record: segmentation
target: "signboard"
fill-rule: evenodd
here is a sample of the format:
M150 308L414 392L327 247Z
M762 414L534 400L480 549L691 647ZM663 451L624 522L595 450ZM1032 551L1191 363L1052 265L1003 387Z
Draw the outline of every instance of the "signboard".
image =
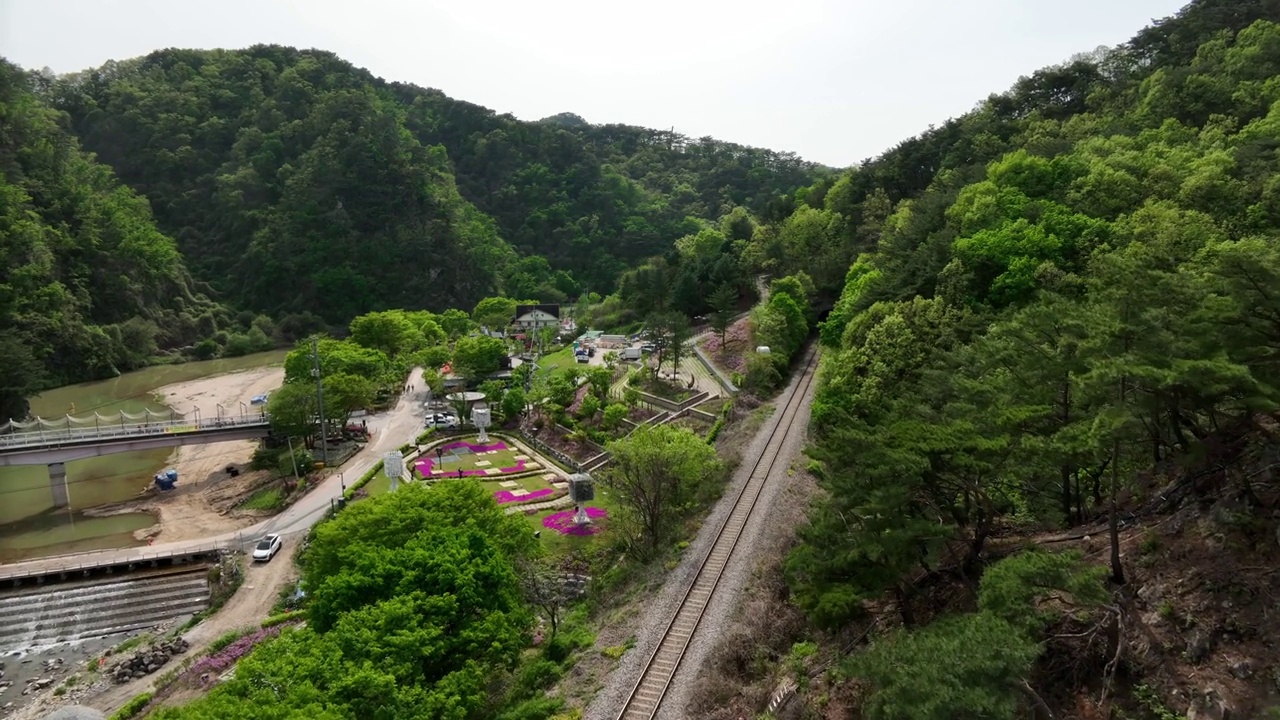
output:
M588 502L594 499L594 493L593 480L589 474L582 473L570 476L569 483L570 498L576 504L580 504Z
M403 457L399 451L393 451L385 454L383 460L383 469L384 473L390 480L389 491L394 491L398 488L399 480L403 476L405 467Z
M388 478L395 479L402 477L404 473L404 462L402 454L397 451L385 453L383 460L385 474Z

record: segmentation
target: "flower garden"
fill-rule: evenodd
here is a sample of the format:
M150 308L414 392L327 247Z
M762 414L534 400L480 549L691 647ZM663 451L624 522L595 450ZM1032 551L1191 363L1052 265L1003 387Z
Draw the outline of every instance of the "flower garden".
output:
M474 436L424 450L421 456L410 464L414 479L429 482L455 482L459 480L458 470L462 471L461 479L479 483L500 506L523 512L533 530L543 531L543 542L549 546L589 542L607 526L609 500L603 488L597 488L597 500L585 509L593 522L580 526L573 521L575 512L572 506L540 509L524 508L565 497L568 493L568 484L564 473L544 464L543 460L529 455L497 437L482 445ZM389 491L389 479L380 473L364 487L370 497Z
M416 476L425 479L443 479L451 477L510 475L542 467L528 456L508 447L501 440L482 445L464 441L453 441L425 453L413 466Z

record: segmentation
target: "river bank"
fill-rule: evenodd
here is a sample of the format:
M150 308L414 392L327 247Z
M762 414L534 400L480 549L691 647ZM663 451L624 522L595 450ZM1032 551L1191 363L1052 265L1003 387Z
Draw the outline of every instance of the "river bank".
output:
M81 550L138 545L162 532L166 539L178 540L233 530L253 522L253 517L235 518L221 514L263 477L248 472L231 479L223 470L227 466L245 467L252 455L255 441L237 441L139 453L121 453L67 464L67 472L72 508L53 511L45 467L39 466L0 469L0 484L5 501L0 503L0 563ZM253 397L275 390L283 381L283 350L241 358L149 368L114 379L51 390L31 400L34 414L138 412L145 408L155 411L168 407L184 414L199 411L201 417L217 417L220 405L225 416L261 410L249 404ZM152 474L169 467L179 472L178 489L162 495L153 489Z
M86 515L103 516L145 512L157 516L154 525L133 532L139 542L161 537L167 542L194 539L236 530L256 522L260 517L253 513L236 514L230 511L245 496L271 478L271 471L249 471L247 466L257 445L254 439L175 448L166 465L178 472L179 482L174 490L161 493L152 484L142 499L86 511ZM282 384L285 372L280 366L235 372L167 385L154 391L156 398L177 412L190 416L197 412L203 418L259 413L263 408L249 404L252 398L270 393ZM225 470L233 466L239 474L233 477Z

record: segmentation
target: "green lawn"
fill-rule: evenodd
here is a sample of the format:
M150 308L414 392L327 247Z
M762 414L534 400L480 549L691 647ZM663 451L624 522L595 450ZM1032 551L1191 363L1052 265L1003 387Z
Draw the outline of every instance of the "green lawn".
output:
M534 531L541 531L540 541L543 547L552 555L566 555L575 550L585 550L597 544L610 542L611 538L607 525L602 532L587 536L564 535L553 529L547 528L541 523L545 517L559 512L572 511L572 505L562 508L547 510L524 516ZM618 506L607 490L596 482L596 498L587 505L604 509L612 518L615 514Z
M560 350L544 356L538 361L539 369L539 374L544 375L549 374L561 368L573 366L576 362L572 345L568 345Z
M443 465L436 465L436 456L433 450L425 453L422 457L432 459L434 469L443 469L456 477L456 473L459 468L466 470L512 467L519 463L515 456L525 454L521 451L513 448L488 454L464 453L459 456L445 453ZM536 475L515 480L523 488L531 491L551 486L547 482L542 480L540 475L555 471L554 466L550 467L537 456L530 456L526 463L526 468L532 463L538 463L543 471ZM509 488L502 488L500 483L508 478L500 475L482 476L469 475L465 479L479 482L491 492ZM383 473L380 473L364 487L370 496L382 494L389 489L390 481ZM461 441L477 445L481 444L475 436L460 438ZM408 462L415 478L421 478L415 467L418 458ZM487 465L481 466L476 464L486 461ZM446 476L431 476L440 480ZM448 442L455 442L460 439L452 439ZM498 439L492 438L490 444Z
M253 510L277 511L283 509L285 498L284 490L279 487L269 487L257 491L241 504L241 509Z
M518 483L520 489L524 489L530 492L551 487L551 482L542 479L542 475L535 475L511 480L505 480L501 478L497 478L490 480L481 480L480 483L485 490L491 493L503 490L513 490L518 488L513 488L503 487L501 483L505 481ZM552 472L549 469L545 474Z
M471 453L464 454L459 457L445 453L442 465L436 465L437 459L433 450L423 454L423 458L432 460L433 469L441 469L456 476L458 468L465 470L512 467L518 464L515 456L525 454L518 450L511 449L494 452L496 453L483 455ZM465 441L477 444L475 438L470 438ZM419 460L416 459L409 464L414 467ZM525 462L538 462L533 457ZM477 465L477 463L487 461L487 465Z

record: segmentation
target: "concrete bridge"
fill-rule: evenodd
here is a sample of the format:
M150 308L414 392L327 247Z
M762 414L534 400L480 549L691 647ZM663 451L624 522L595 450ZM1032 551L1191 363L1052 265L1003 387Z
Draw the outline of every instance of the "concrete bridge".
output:
M11 423L5 428L11 431L0 435L0 467L44 464L48 466L55 507L65 507L69 502L64 464L70 461L117 453L268 437L271 427L264 412L249 415L220 417L215 419L187 419L182 417L141 423L113 422L77 427L63 420L64 427L49 428L52 423L36 421L32 429L18 430Z

